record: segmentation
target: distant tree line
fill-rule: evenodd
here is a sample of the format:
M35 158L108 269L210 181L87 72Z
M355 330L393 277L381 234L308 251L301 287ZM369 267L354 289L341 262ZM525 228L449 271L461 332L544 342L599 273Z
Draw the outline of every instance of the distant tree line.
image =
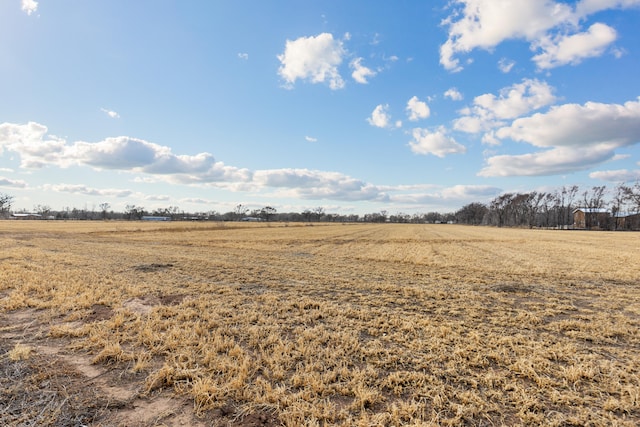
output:
M595 186L582 192L578 186L565 186L560 189L550 192L504 193L496 197L489 204L473 203L464 206L455 213L456 222L475 225L490 225L500 227L521 227L568 228L572 226L574 221L573 213L577 207L592 212L607 212L607 221L602 228L616 230L621 228L636 229L640 226L640 180L633 185L619 185L613 190L612 194L608 194L606 186ZM632 221L621 221L624 217L635 217Z
M632 185L618 185L610 194L605 186L596 186L583 191L577 186L566 186L550 192L536 191L524 193L504 193L496 197L487 204L478 202L469 203L455 212L444 213L436 212L407 214L403 213L390 214L385 210L361 215L329 213L322 207L296 212L279 212L272 205L254 210L240 203L233 210L223 213L213 210L205 212L186 212L175 206L150 210L138 205L127 205L122 212L112 211L109 203L101 203L96 207L80 209L67 207L56 211L45 205L36 205L31 213L47 219L78 220L140 220L146 217L161 217L176 221L252 221L315 222L422 223L457 223L473 225L486 225L500 227L519 227L570 228L574 223L573 212L577 207L592 210L605 210L609 213L605 228L612 229L627 228L640 228L640 181ZM0 217L8 217L12 212L13 196L0 193ZM636 221L620 223L617 218L634 214L639 217Z

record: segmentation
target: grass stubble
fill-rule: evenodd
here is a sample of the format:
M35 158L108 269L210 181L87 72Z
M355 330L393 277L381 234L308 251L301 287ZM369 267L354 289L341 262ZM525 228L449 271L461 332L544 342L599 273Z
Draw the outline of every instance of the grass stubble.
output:
M69 392L47 402L47 386L53 382L40 372L28 372L28 361L41 356L37 346L62 341L66 355L79 354L136 390L135 399L152 399L164 393L189 399L196 420L204 425L241 425L243 420L256 419L256 425L317 426L344 425L467 425L636 426L640 421L640 243L637 234L500 229L443 225L154 224L132 223L24 223L0 221L0 308L4 317L0 331L13 332L1 339L0 372L7 386L0 401L0 422L30 424L16 415L17 396L41 396L39 405L30 402L30 417L47 415L54 426L67 406L66 418L106 425L117 419L95 392L84 414L69 406L78 395ZM41 332L16 334L9 321L14 314L27 312ZM30 376L34 381L16 381Z

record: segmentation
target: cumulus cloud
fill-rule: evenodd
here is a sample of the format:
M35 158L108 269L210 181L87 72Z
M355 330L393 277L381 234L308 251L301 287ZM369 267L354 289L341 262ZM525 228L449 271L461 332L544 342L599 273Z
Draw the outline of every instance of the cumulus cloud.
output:
M419 101L418 96L413 96L408 102L406 108L407 113L409 117L409 120L414 121L427 118L430 116L430 110L427 104L423 101Z
M485 185L456 185L451 187L435 188L425 189L418 192L414 192L395 194L390 195L390 200L396 203L419 204L440 204L444 202L450 202L458 205L470 202L474 202L485 199L488 200L503 192L501 188ZM401 188L396 188L393 190L401 190Z
M87 166L97 169L119 170L157 175L165 175L178 182L207 182L249 180L250 176L248 170L226 166L221 162L216 161L210 153L201 153L194 155L175 155L170 148L139 139L123 136L106 138L105 140L93 143L80 141L69 143L63 139L50 135L46 126L33 122L24 125L7 123L0 124L0 153L4 149L20 154L21 166L25 168L41 168L47 165L52 165L60 167L79 166Z
M548 69L568 64L577 64L587 58L600 56L612 42L616 40L617 36L616 31L612 28L604 24L599 23L595 23L585 32L572 35L564 35L556 37L552 39L543 38L539 43L543 52L537 55L532 58L540 69Z
M461 154L466 152L466 147L460 144L453 138L448 135L445 127L439 127L436 131L432 132L423 128L417 128L412 131L413 140L409 144L411 151L417 154L426 155L431 154L441 158L451 154Z
M48 184L42 187L47 191L63 192L93 196L112 197L122 198L127 197L133 194L133 191L121 189L100 189L88 187L80 184L64 184L50 185Z
M309 142L317 142L318 140L317 138L309 136L305 136L305 140Z
M640 4L639 0L581 0L574 7L564 2L549 0L496 1L492 0L453 0L453 12L443 21L443 25L448 28L448 39L440 46L440 63L444 68L454 72L461 71L459 55L468 53L476 49L490 50L506 40L513 39L522 39L529 42L533 51L543 51L533 57L540 68L548 68L560 65L576 63L585 58L600 55L616 38L615 31L610 27L601 23L594 24L585 32L581 31L580 24L587 16L607 9L632 7Z
M522 115L541 108L555 102L556 98L553 93L553 88L546 83L535 79L524 79L523 82L501 89L498 96L491 94L485 94L475 97L472 107L462 110L462 116L454 121L454 129L469 133L476 133L489 130L504 123L505 119L513 119Z
M1 176L0 177L0 187L24 188L28 187L25 181L21 180L15 180Z
M59 161L63 153L66 146L66 140L52 135L47 135L48 130L47 127L35 122L30 122L25 125L20 125L9 123L4 123L0 124L0 155L5 149L20 154L22 167L31 168L38 168L43 166L48 163L53 163Z
M509 138L516 141L526 142L538 147L565 146L586 147L606 143L618 147L634 143L640 142L640 98L635 101L629 101L622 105L588 102L583 105L575 104L566 104L553 107L546 113L537 113L532 116L516 119L510 126L499 129L496 133L497 137L502 139Z
M525 117L514 120L511 125L500 128L495 133L495 138L524 142L532 146L547 149L542 151L518 155L499 155L487 158L487 166L480 171L479 176L549 175L584 170L614 158L616 149L640 142L640 100L627 102L623 105L588 102L583 105L569 104L552 107L547 113L537 113L529 117Z
M604 181L615 182L628 182L633 181L640 180L640 170L633 170L621 169L619 170L596 171L589 174L589 177L593 179L599 179Z
M461 94L457 88L453 87L444 92L444 96L454 101L458 101L463 99L463 95Z
M350 66L353 70L352 74L352 78L357 82L363 84L368 84L368 78L376 75L376 72L371 69L367 67L362 65L363 58L356 58L350 62Z
M102 113L103 112L111 118L120 118L120 115L116 112L115 111L103 108L101 108Z
M515 65L515 61L509 60L505 58L501 58L498 63L498 68L499 68L501 72L505 73L505 74L510 72Z
M381 104L374 109L371 115L367 120L370 125L381 128L386 128L391 126L391 117L388 112L389 108L388 104L383 105Z
M238 53L237 55L239 59L246 60L250 59L249 58L249 54L247 53Z
M334 39L331 33L322 33L316 36L302 37L295 40L287 40L284 53L277 57L281 63L278 72L287 87L291 88L298 79L304 80L313 83L328 83L331 89L339 89L344 87L344 81L339 73L338 68L346 54L342 41Z
M38 6L38 2L34 0L22 0L21 3L21 10L30 15L35 12L37 11Z
M497 155L487 159L487 165L477 175L486 177L499 176L536 176L561 174L588 169L609 159L613 156L614 152L612 146L603 145L592 147L588 150L581 150L568 147L557 147L546 151L516 155Z
M276 169L272 170L262 170L254 172L254 183L263 187L279 188L289 190L288 196L306 199L327 199L348 201L371 200L384 200L388 197L379 187L337 172L328 172L304 169Z

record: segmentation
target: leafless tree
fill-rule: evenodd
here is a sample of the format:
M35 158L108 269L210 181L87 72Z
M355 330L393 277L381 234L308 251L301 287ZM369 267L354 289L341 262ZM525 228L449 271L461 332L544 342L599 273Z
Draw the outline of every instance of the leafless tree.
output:
M0 193L0 216L6 216L11 210L11 208L14 197L7 194Z

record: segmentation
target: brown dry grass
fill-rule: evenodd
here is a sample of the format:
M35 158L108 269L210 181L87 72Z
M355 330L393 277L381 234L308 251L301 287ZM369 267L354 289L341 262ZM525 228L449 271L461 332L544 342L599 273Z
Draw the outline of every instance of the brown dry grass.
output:
M12 315L30 310L41 333L4 334L5 363L25 363L38 355L38 346L64 343L66 353L84 356L138 390L137 397L150 399L170 392L189 399L202 425L239 425L244 420L255 420L254 425L537 425L637 426L640 419L640 235L629 233L600 233L480 228L445 225L346 225L252 224L25 222L0 222L0 304L7 326ZM119 418L96 413L94 422L104 426Z

